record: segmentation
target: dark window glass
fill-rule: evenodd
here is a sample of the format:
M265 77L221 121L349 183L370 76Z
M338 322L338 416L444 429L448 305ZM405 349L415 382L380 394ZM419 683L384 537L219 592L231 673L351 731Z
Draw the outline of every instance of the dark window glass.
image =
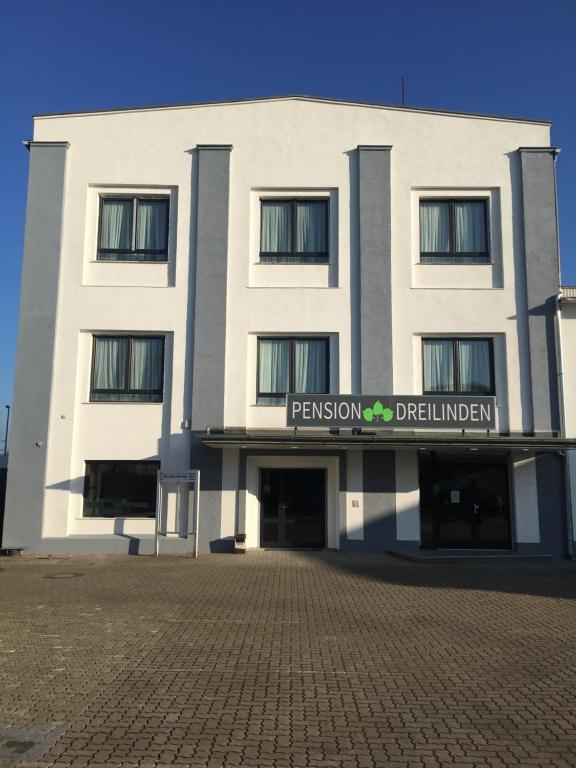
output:
M258 338L258 391L257 400L258 404L279 405L285 403L285 395L290 392L298 393L323 394L329 392L329 340L325 338Z
M325 263L329 260L328 245L328 200L308 200L297 199L293 200L261 200L261 220L260 261L268 263Z
M490 261L487 232L487 208L485 200L420 200L420 243L421 261L425 263L486 263Z
M83 517L155 517L157 473L160 467L160 462L96 461L88 461L86 465Z
M167 261L169 200L165 198L117 198L101 197L100 202L100 215L97 260L120 261Z
M91 401L124 401L161 402L163 394L164 337L94 336L93 351Z
M490 395L494 395L493 356L493 345L491 339L423 339L423 387L425 393L452 393Z

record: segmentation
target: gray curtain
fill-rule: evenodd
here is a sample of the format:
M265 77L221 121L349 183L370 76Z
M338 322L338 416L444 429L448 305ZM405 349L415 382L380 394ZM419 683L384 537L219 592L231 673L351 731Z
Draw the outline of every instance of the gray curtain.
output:
M489 394L491 390L490 349L490 342L485 339L459 340L459 361L460 387L461 391L482 394Z
M465 201L455 203L456 233L455 231L456 243L456 251L460 253L486 252L485 209L485 204L481 201ZM469 257L473 261L484 261L485 257Z
M109 200L101 198L100 242L99 247L106 249L131 249L132 225L132 214L133 204L132 200ZM107 258L106 253L100 258ZM111 253L108 257L115 258Z
M132 350L129 388L135 390L146 390L161 389L162 383L161 379L163 358L163 338L143 339L133 338L132 343Z
M137 212L136 250L165 250L167 246L166 239L168 206L165 200L138 200ZM157 254L149 258L164 259L164 254Z
M290 339L267 339L261 338L259 342L259 358L258 391L264 393L272 394L272 396L258 395L258 404L272 404L277 405L283 402L285 393L289 392L290 370ZM278 393L275 397L273 393Z
M446 392L450 392L454 390L453 344L451 340L424 340L423 351L424 391Z
M322 201L314 202L308 202L296 203L296 251L299 253L323 253L327 251L326 234L326 203Z
M110 338L94 337L94 364L92 384L93 389L102 390L111 390L125 388L126 361L128 349L128 340L124 338ZM94 393L91 399L118 399L117 395L112 394L100 394Z
M420 201L420 251L423 253L449 253L450 249L449 210L449 203L426 201Z
M327 393L327 386L326 366L327 360L327 344L325 340L295 340L295 393Z
M291 203L288 201L263 201L261 205L261 252L268 253L286 253L291 251Z

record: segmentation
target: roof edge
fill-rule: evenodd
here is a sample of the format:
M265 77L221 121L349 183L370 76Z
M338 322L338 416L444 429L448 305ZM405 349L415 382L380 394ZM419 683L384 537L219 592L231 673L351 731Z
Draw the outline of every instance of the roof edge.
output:
M105 114L128 112L192 108L251 103L270 101L294 100L353 106L362 106L379 109L386 109L403 112L414 112L501 121L530 123L544 125L552 125L554 121L484 113L476 113L453 110L389 104L374 102L328 97L321 97L298 94L216 100L201 102L141 106L118 107L103 109L79 110L66 112L48 113L38 113L33 115L33 119Z
M32 147L63 147L67 149L70 145L68 141L43 141L25 140L21 142L29 152Z

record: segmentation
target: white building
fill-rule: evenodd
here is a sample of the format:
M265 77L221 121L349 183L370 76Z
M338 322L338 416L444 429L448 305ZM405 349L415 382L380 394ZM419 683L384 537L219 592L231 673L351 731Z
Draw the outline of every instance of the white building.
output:
M549 122L299 97L36 116L31 143L21 315L3 545L53 553L152 551L157 473L200 469L200 551L230 551L236 534L246 533L248 547L309 546L348 550L495 549L524 554L564 554L569 547L563 449L573 444L562 435L556 360L555 317L559 280L554 166ZM162 541L162 551L189 551L186 495L166 494L163 525L182 534ZM287 426L286 393L297 394L289 412L313 426Z

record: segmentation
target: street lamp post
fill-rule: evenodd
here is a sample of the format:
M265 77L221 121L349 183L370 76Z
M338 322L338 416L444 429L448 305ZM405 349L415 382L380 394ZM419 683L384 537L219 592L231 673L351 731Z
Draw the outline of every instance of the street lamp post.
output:
M4 405L7 410L6 428L5 430L4 451L4 455L8 454L7 453L8 437L9 424L10 416L10 405Z

